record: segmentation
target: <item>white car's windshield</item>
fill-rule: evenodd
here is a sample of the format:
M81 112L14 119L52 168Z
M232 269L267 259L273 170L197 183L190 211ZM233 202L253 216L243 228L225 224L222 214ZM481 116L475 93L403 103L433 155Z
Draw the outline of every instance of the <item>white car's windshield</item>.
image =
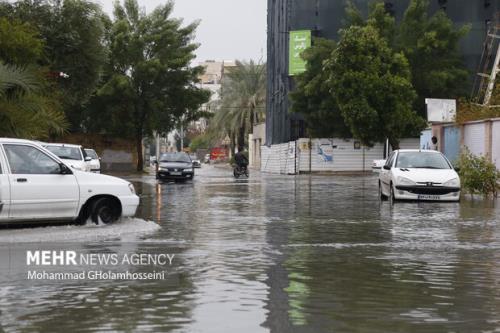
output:
M54 146L46 146L46 148L57 156L62 159L78 160L82 160L82 155L80 149L76 147Z
M93 159L98 159L98 157L96 153L93 149L85 149L86 154Z
M418 168L441 169L450 169L451 167L447 161L442 154L438 153L428 152L400 152L397 158L395 168Z
M185 153L165 153L167 154L162 154L160 158L160 162L182 162L191 163L190 157Z

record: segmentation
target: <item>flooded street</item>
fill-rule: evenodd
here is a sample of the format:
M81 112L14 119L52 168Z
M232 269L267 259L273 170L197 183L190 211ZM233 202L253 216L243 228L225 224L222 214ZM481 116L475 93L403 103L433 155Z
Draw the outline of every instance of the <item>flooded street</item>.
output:
M0 272L0 332L103 332L323 332L500 332L500 202L464 197L460 203L396 203L393 207L377 198L377 176L271 175L253 172L248 179L233 179L230 169L202 165L193 182L160 184L151 176L128 176L142 200L137 217L110 226L62 226L21 229L0 229L0 250L4 259L20 243L35 246L62 243L86 251L167 252L176 254L171 279L144 281L31 281L14 272Z

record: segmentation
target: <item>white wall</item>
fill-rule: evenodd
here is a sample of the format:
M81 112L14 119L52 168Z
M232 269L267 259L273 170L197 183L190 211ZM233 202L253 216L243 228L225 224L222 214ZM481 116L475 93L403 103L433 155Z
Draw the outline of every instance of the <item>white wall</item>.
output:
M491 141L492 145L491 149L492 157L492 162L495 163L496 167L500 170L500 119L494 119L492 123L492 139Z
M271 147L263 146L261 148L261 171L264 172L280 174L296 174L298 171L298 159L296 158L295 143L293 140L292 142L269 146Z
M357 150L354 146L356 140L350 139L314 139L311 141L312 145L312 150L309 149L309 139L298 139L299 159L299 166L300 172L313 172L324 171L328 172L351 171L371 171L371 166L374 159L383 159L383 144L377 144L373 147L369 148L360 146Z
M472 154L477 155L483 155L486 153L485 140L485 122L478 122L476 123L469 123L464 126L464 136L463 141L465 146L467 146Z
M400 140L400 149L419 149L420 147L420 138L405 138Z

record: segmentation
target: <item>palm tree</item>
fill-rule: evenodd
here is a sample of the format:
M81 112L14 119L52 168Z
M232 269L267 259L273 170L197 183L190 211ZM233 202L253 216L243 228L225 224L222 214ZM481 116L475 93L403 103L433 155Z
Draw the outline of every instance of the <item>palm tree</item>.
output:
M225 137L227 135L231 138L233 147L236 136L238 147L243 147L245 144L245 138L246 134L251 133L254 125L264 119L264 115L266 91L266 67L264 63L254 61L246 62L237 61L235 67L231 68L230 72L226 74L222 82L221 95L221 101L211 122L213 124L212 130Z
M44 94L43 80L39 77L35 71L30 68L23 68L5 64L0 61L0 136L20 137L29 138L46 138L51 134L62 134L67 129L68 124L64 115L56 98Z

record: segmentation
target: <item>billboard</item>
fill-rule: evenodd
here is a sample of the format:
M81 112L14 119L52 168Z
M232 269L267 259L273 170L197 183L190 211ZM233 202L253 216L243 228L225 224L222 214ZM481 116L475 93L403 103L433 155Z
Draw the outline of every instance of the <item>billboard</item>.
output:
M436 99L426 98L425 101L427 108L427 118L428 122L437 122L435 123L444 122L454 122L456 115L456 100L452 99Z
M290 31L289 50L289 75L291 76L299 74L305 71L306 62L301 58L301 53L305 50L311 46L311 30L297 30L295 31Z

